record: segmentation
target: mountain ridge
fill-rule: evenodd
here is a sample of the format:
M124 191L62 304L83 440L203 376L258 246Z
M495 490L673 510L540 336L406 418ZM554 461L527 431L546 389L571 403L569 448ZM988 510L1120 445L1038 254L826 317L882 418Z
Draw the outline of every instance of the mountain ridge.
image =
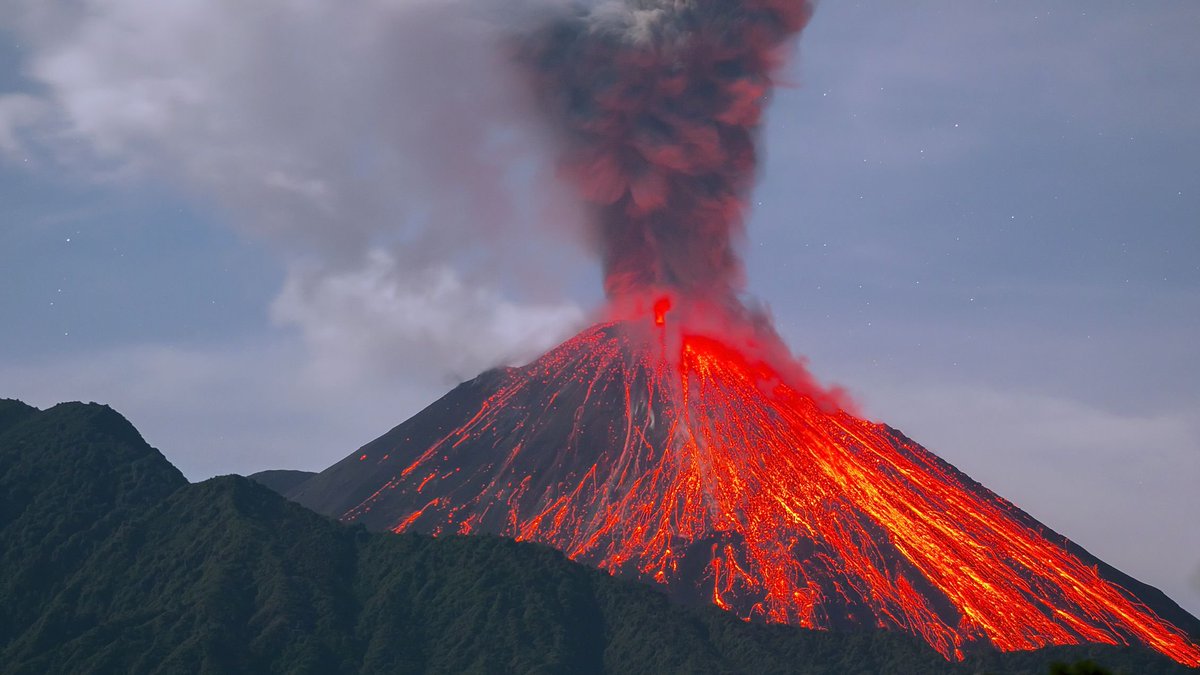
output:
M267 487L273 491L282 495L292 491L317 473L309 471L282 469L270 469L251 474L246 477Z
M44 534L74 542L79 554L32 584L42 591L22 607L8 587L3 597L7 608L30 618L0 641L0 655L9 673L91 670L142 672L589 672L637 672L637 659L646 658L642 670L747 671L758 660L780 673L787 654L802 654L815 643L784 636L755 637L736 654L709 635L709 624L723 625L730 617L683 614L658 594L629 588L599 572L571 563L550 548L487 537L433 539L416 535L382 536L338 525L245 478L227 475L191 485L108 408L66 403L34 414L0 436L0 457L10 469L0 480L0 494L11 495L30 460L47 479L39 486L59 495L58 484L78 488L92 475L111 480L117 472L160 478L129 491L82 490L76 493L87 512L110 511L103 530L78 521ZM886 658L936 668L940 659L907 641L884 635ZM4 528L3 577L9 577L22 550ZM109 459L76 474L66 470L80 456ZM605 630L598 639L594 624L598 606L608 607ZM817 664L794 672L837 672L837 666ZM758 635L752 627L725 626L719 632ZM819 636L816 642L838 643L838 637ZM660 645L652 638L675 635ZM801 649L779 648L795 641ZM22 517L39 515L25 507ZM639 611L621 609L632 602ZM621 632L621 625L641 627Z
M19 602L8 585L0 596L9 614L30 619L0 638L0 660L11 673L96 671L145 672L306 672L310 673L425 672L587 672L1002 673L1043 673L1048 660L1097 659L1124 672L1194 673L1146 650L1089 646L1042 653L995 655L965 664L952 664L901 634L845 634L743 623L716 609L689 610L672 605L663 594L569 561L549 547L488 536L381 535L337 524L244 477L226 475L191 485L117 413L99 405L65 404L46 411L24 410L23 420L0 431L0 494L8 505L34 462L43 479L37 486L54 496L92 481L115 482L117 490L82 489L65 509L101 517L43 528L61 501L31 499L16 517L6 509L0 525L0 578L6 579L37 554L15 544L14 532L34 529L49 544L71 542L76 554L40 580L38 597Z

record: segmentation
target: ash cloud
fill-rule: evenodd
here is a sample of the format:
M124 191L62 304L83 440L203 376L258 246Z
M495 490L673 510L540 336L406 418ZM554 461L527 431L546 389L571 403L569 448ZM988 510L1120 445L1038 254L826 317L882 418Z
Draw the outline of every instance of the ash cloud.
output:
M779 337L765 307L744 297L744 276L739 251L747 200L759 165L758 135L774 84L772 78L812 14L812 4L806 0L625 0L577 6L543 19L537 28L516 40L516 59L526 70L543 119L555 136L559 173L589 207L588 238L601 257L609 314L617 318L646 317L656 297L676 298L669 322L721 338L771 363L790 384L829 408L856 408L844 389L822 387Z
M0 29L17 34L28 50L23 69L31 89L0 96L0 153L103 181L162 181L223 208L243 231L276 247L288 262L287 278L272 309L272 319L304 335L320 372L361 371L394 378L441 363L456 375L531 357L579 325L585 315L566 290L590 246L599 252L609 297L656 287L726 305L739 315L754 314L735 299L744 282L737 250L745 197L756 175L758 130L782 51L807 21L812 6L804 0L612 2L365 0L352 6L268 0L252 3L128 0L49 2L0 0Z
M743 223L744 199L753 182L758 161L756 143L764 109L772 88L771 75L783 57L781 50L807 24L812 6L805 0L665 0L630 0L584 7L547 21L519 44L519 59L532 75L533 86L544 115L561 140L560 171L592 209L592 239L603 261L607 295L613 298L655 288L672 289L689 296L732 300L743 287L743 275L736 247Z

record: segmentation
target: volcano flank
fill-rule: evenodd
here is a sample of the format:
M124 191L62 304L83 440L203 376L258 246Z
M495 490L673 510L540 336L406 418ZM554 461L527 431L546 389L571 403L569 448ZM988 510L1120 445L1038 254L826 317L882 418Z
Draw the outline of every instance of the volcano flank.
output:
M823 629L882 629L916 634L950 660L989 646L1006 652L1075 643L1144 644L1186 665L1200 665L1200 648L1187 636L1200 634L1200 623L1159 592L1111 568L888 426L863 420L803 381L802 369L785 367L755 344L681 328L657 306L655 312L592 326L523 368L493 370L461 385L417 415L293 490L289 496L312 509L373 529L441 534L491 533L546 544L616 575L659 584L670 596L687 603L711 602L743 618Z

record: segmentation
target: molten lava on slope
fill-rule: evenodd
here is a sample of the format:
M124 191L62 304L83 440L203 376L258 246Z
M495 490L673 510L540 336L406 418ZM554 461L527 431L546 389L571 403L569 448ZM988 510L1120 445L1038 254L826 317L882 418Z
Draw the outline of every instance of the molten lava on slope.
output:
M549 544L572 558L623 575L654 581L683 601L710 601L742 617L816 628L880 628L915 633L948 658L958 659L973 645L1015 650L1074 643L1145 644L1183 663L1200 666L1200 650L1184 633L1073 553L1068 542L886 425L864 421L836 406L834 400L796 385L779 369L737 342L688 331L664 316L667 306L659 303L650 315L593 326L524 368L487 373L314 479L295 497L304 504L374 528L438 534L488 532Z

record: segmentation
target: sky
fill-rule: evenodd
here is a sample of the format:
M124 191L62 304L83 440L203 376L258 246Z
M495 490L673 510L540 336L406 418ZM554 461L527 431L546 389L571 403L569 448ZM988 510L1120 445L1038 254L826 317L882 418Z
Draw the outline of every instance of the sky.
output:
M0 1L0 394L44 407L69 399L112 404L192 480L272 468L322 469L396 425L455 385L491 366L525 362L583 326L602 301L599 268L584 237L581 210L554 173L550 149L494 36L523 22L513 3L406 0L212 2L208 0ZM1196 2L854 2L822 1L780 79L762 138L765 160L743 241L750 293L770 308L780 332L820 380L847 387L867 417L888 423L1106 561L1165 592L1194 614L1200 614L1200 201L1200 7Z

